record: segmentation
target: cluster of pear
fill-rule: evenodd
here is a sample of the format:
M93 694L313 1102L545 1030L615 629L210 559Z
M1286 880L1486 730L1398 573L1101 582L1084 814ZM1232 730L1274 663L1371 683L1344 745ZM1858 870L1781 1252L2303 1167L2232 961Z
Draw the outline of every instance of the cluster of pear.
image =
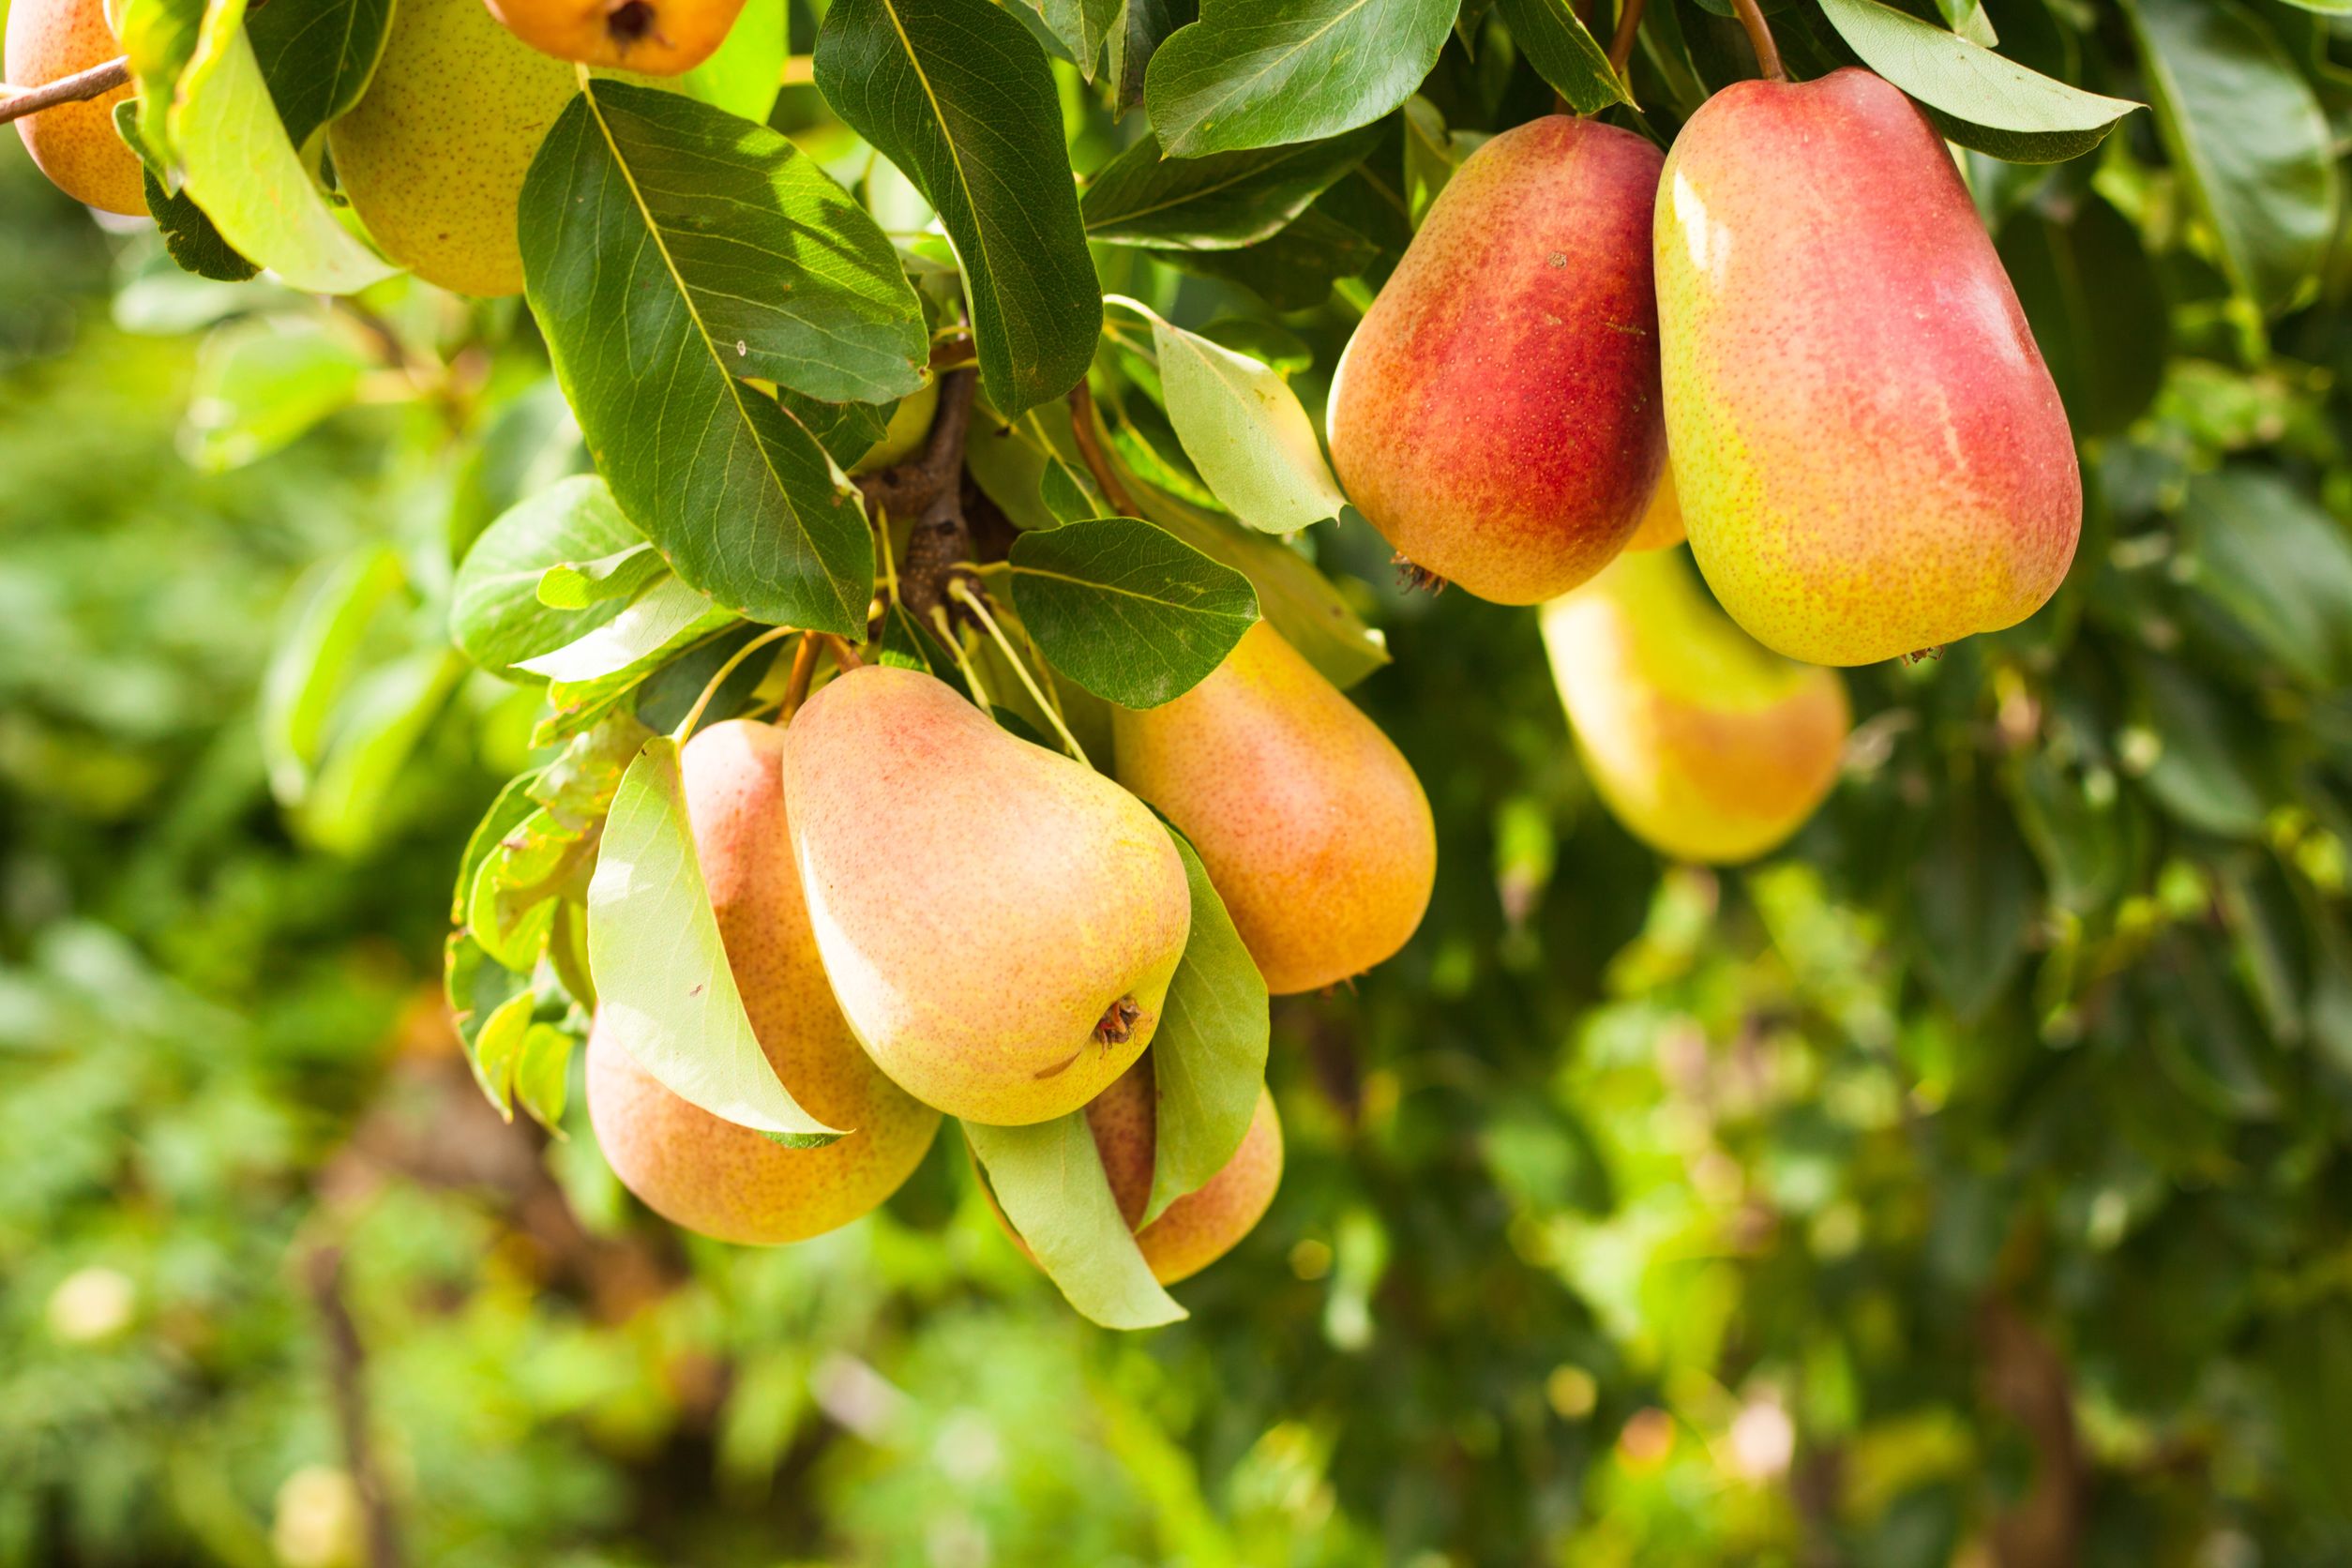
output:
M1501 132L1464 159L1349 345L1333 385L1328 426L1334 465L1356 505L1415 568L1501 604L1539 604L1557 682L1595 789L1629 829L1666 853L1726 863L1769 851L1802 824L1833 784L1849 720L1837 667L1915 654L2024 620L2054 594L2072 562L2083 511L2079 471L2065 413L2010 283L1939 135L1905 96L1876 75L1847 68L1813 82L1743 81L1703 104L1663 156L1643 137L1587 119L1554 115ZM1713 604L1674 550L1685 534Z
M729 1241L766 1244L798 1240L839 1226L881 1203L922 1160L943 1113L986 1124L1021 1125L1084 1109L1123 1215L1137 1226L1152 1186L1157 1106L1150 1048L1192 929L1194 909L1183 860L1154 807L1185 832L1272 992L1320 988L1390 957L1416 929L1435 882L1435 826L1420 784L1391 742L1263 622L1201 684L1159 709L1115 712L1117 779L1016 736L931 674L876 663L851 668L817 690L785 725L733 719L698 732L681 753L685 804L727 957L753 1031L779 1078L809 1113L850 1135L822 1148L790 1149L697 1108L661 1086L597 1024L588 1045L588 1110L608 1160L631 1191L673 1222ZM1246 1137L1221 1172L1138 1231L1143 1255L1163 1282L1184 1277L1222 1255L1258 1222L1279 1182L1283 1145L1271 1097L1262 1097Z
M726 38L743 0L403 0L396 9L377 69L360 101L329 128L327 142L339 185L383 252L427 280L461 293L492 297L520 293L524 279L516 232L520 191L539 142L578 87L577 65L637 76L671 77L701 64ZM147 214L140 160L113 128L113 110L132 90L128 84L91 99L52 107L16 122L35 162L67 193L93 207L134 217ZM5 63L12 85L34 87L102 64L124 53L103 0L14 0L8 11Z

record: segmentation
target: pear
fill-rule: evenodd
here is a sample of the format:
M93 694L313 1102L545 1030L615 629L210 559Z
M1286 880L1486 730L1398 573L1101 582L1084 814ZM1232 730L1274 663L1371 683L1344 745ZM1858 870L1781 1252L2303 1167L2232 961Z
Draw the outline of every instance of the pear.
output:
M489 0L489 9L519 38L535 49L559 59L655 76L676 76L701 64L724 41L741 9L744 0Z
M1650 499L1665 454L1649 235L1661 155L1640 135L1586 119L1553 114L1497 134L1467 158L1440 193L1394 274L1355 332L1335 371L1327 417L1333 460L1354 504L1406 559L1480 597L1509 604L1537 603L1583 581L1624 547Z
M2064 410L2009 281L1940 136L1898 89L1850 67L1808 83L1741 81L1713 97L1685 124L1666 164L1656 213L1656 264L1666 416L1685 523L1697 562L1722 606L1758 641L1796 658L1835 666L1874 662L2021 622L2055 592L2073 558L2083 511L2079 469Z
M587 1055L587 1105L600 1147L624 1184L650 1207L678 1225L726 1241L761 1245L801 1240L839 1227L875 1208L901 1184L927 1151L941 1118L884 1078L862 1049L831 994L819 958L792 853L781 768L785 734L772 725L737 720L714 725L693 736L681 753L683 791L696 846L729 962L756 1037L781 1080L804 1109L848 1136L820 1148L792 1149L702 1110L664 1087L601 1030L592 1028Z
M1393 743L1265 622L1254 624L1216 670L1188 691L1156 709L1113 711L1115 771L1128 789L1164 812L1191 840L1272 993L1317 990L1361 972L1393 955L1416 930L1433 890L1437 850L1430 808L1415 775Z
M498 24L479 0L400 0L377 72L358 103L329 128L329 145L339 181L370 234L388 257L431 283L464 294L491 297L520 293L524 281L517 232L518 206L524 178L543 136L578 89L574 68L527 47Z
M848 469L852 475L871 475L912 457L925 446L937 411L940 381L936 378L898 401L887 424L882 437Z
M1746 861L1781 844L1809 818L1834 784L1850 722L1846 691L1835 671L1790 661L1760 646L1712 606L1680 550L1624 554L1591 582L1545 606L1540 618L1553 672L1588 775L1609 809L1627 829L1664 854L1719 865Z
M1156 1151L1156 1099L1153 1069L1149 1055L1139 1060L1085 1108L1088 1123L1116 1203L1153 1276L1164 1286L1190 1277L1229 1252L1254 1228L1272 1203L1282 1174L1285 1146L1273 1097L1262 1088L1244 1138L1229 1160L1204 1185L1173 1200L1153 1222L1137 1230L1150 1199ZM1018 1241L999 1207L998 1222Z
M17 119L16 127L35 162L58 188L79 202L112 213L146 216L141 161L115 128L112 111L133 91L128 83L94 98L54 106ZM39 86L115 58L123 53L99 0L16 0L8 8L4 54L8 82L18 88Z
M1080 1108L1130 1064L1149 1044L1190 928L1190 900L1184 868L1168 830L1140 801L1087 766L1008 734L942 682L915 671L870 664L849 671L810 697L790 727L785 763L793 843L822 961L849 1022L881 1068L915 1097L950 1114L991 1125L1038 1123Z
M1658 485L1636 532L1625 547L1628 551L1645 551L1667 549L1683 542L1686 536L1670 460L1661 474Z

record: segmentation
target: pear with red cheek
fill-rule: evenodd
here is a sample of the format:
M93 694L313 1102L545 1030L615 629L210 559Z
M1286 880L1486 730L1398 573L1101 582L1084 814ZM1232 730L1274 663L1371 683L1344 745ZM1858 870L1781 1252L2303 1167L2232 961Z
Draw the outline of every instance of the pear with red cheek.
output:
M1941 137L1901 92L1875 75L1848 68L1811 82L1741 81L1711 98L1683 127L1666 163L1656 211L1656 279L1666 418L1684 521L1696 561L1723 608L1756 640L1790 656L1823 665L1863 665L2019 623L2046 601L2065 576L2079 535L2083 492L2067 417L2013 290Z
M1691 861L1727 865L1752 859L1782 843L1809 819L1835 782L1850 721L1843 682L1833 670L1796 663L1759 646L1711 605L1680 550L1625 553L1591 581L1545 607L1541 619L1554 676L1589 777L1609 810L1630 832L1664 853Z
M784 1085L808 1112L848 1136L818 1148L791 1149L698 1108L663 1086L600 1029L592 1029L586 1061L588 1113L608 1163L635 1196L673 1223L725 1241L763 1245L800 1240L841 1226L875 1208L903 1183L929 1148L941 1116L894 1085L865 1054L827 988L792 859L780 765L785 736L774 726L737 720L714 725L692 737L680 755L684 799L725 951L756 1038Z
M1334 375L1327 418L1334 464L1353 503L1410 564L1484 599L1511 604L1539 603L1585 580L1625 547L1649 502L1666 455L1650 236L1662 155L1644 137L1587 119L1555 114L1502 131L1473 152L1455 173L1348 346Z

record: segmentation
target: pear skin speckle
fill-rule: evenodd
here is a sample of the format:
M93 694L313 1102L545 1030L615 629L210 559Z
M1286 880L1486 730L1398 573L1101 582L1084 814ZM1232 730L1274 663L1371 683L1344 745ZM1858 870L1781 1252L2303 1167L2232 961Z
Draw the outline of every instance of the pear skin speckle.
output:
M147 215L140 160L116 131L112 115L114 106L131 95L128 83L94 98L50 108L16 120L16 128L38 168L62 190L85 204L122 215ZM16 0L8 10L4 57L8 83L17 87L37 87L109 61L123 53L105 17L102 0Z

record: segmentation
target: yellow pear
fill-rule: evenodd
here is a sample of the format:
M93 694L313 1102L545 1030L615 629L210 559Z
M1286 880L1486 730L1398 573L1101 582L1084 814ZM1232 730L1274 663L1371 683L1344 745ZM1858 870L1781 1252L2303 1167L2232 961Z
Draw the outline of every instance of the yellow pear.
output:
M589 1116L606 1158L631 1191L668 1220L725 1241L761 1244L796 1241L835 1229L874 1209L904 1182L932 1142L941 1117L890 1082L864 1052L833 999L819 959L792 854L781 770L784 731L766 724L730 720L697 733L681 753L684 794L700 860L731 970L755 1034L782 1082L806 1110L849 1135L822 1148L792 1149L699 1108L661 1085L603 1031L592 1030L586 1059Z
M1266 1213L1278 1187L1284 1162L1283 1138L1272 1094L1262 1087L1248 1129L1234 1154L1206 1184L1173 1200L1153 1222L1135 1231L1138 1246L1158 1282L1170 1285L1195 1274L1236 1246ZM1156 1101L1153 1068L1147 1053L1085 1108L1088 1123L1122 1218L1134 1231L1148 1206L1156 1153ZM999 1207L998 1221L1019 1241Z
M535 49L559 59L655 76L676 76L701 63L726 39L745 0L489 0L489 9L519 38Z
M1757 644L1707 599L1683 550L1624 553L1588 584L1545 606L1541 621L1553 671L1588 773L1607 807L1628 830L1665 854L1723 865L1750 859L1782 843L1810 817L1834 783L1850 721L1847 695L1835 671L1792 661Z
M943 683L918 671L876 665L852 670L810 697L790 727L784 764L793 841L820 954L844 1014L877 1063L912 1094L947 1113L988 1124L1042 1122L1082 1107L1148 1046L1189 932L1190 900L1183 864L1163 823L1117 784L1079 763L1008 734Z
M1263 621L1252 626L1220 666L1192 689L1156 709L1114 711L1115 765L1121 781L1172 820L1191 840L1272 993L1319 989L1361 972L1393 955L1417 928L1435 883L1436 843L1430 807L1410 766L1386 736Z
M56 106L17 119L16 128L38 167L67 194L88 205L122 215L146 216L141 161L115 129L112 111L133 91L128 83L93 98ZM8 9L4 57L8 82L18 88L39 86L115 58L123 53L99 0L14 0Z
M377 72L358 103L329 128L329 144L339 182L371 235L388 257L431 283L464 294L491 297L520 293L524 279L517 234L518 205L526 173L545 134L578 88L574 68L531 49L500 26L479 0L400 0Z
M1686 535L1670 461L1662 469L1659 482L1636 533L1625 547L1627 550L1647 551L1667 549L1683 542Z

